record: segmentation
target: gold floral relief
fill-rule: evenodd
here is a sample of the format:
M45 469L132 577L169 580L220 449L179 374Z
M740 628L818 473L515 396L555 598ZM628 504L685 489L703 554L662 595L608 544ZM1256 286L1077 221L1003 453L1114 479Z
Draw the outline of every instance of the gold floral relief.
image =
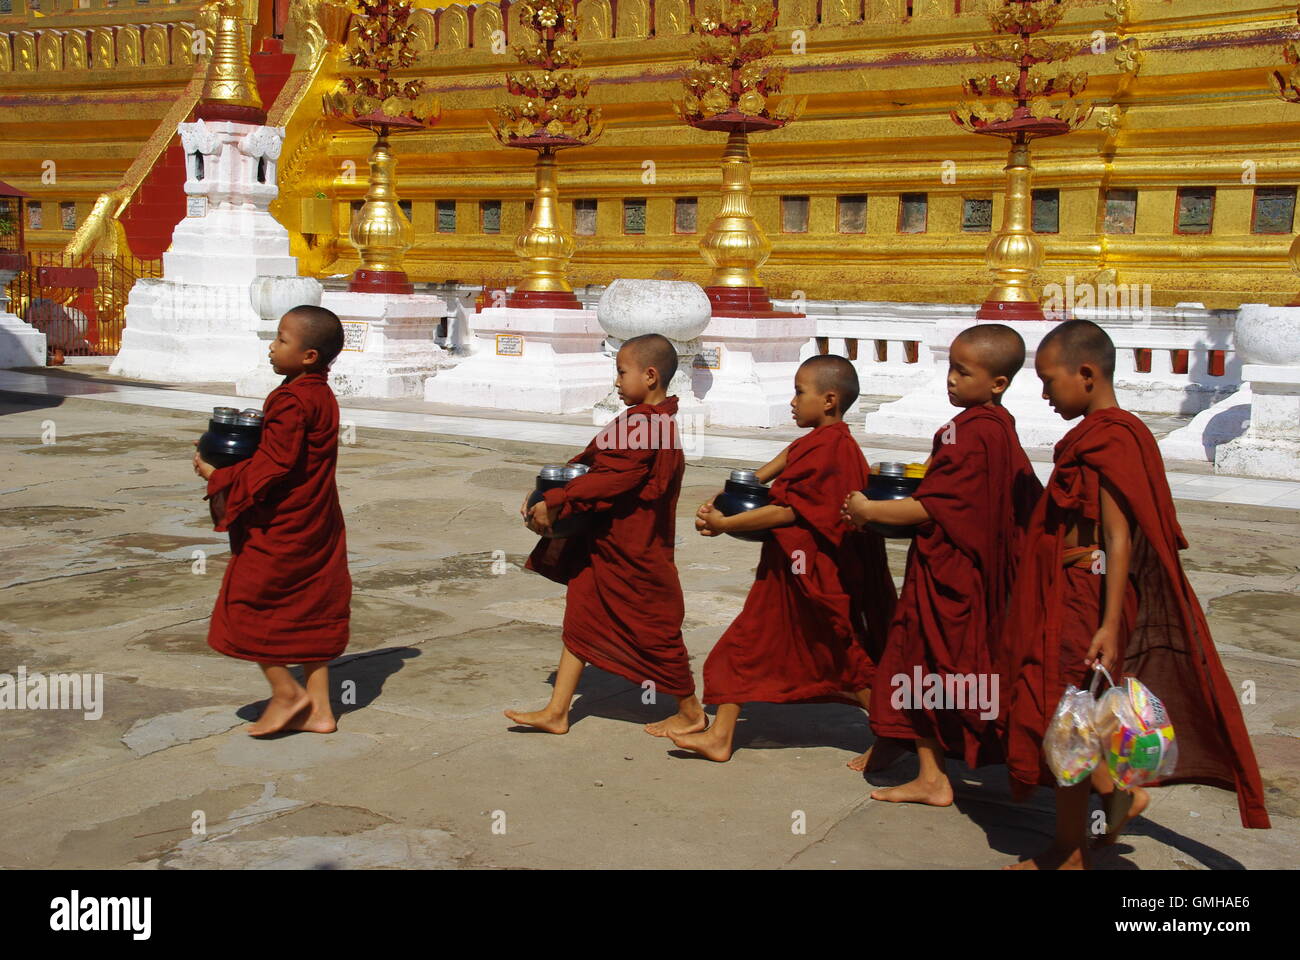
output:
M440 12L437 50L446 52L465 50L468 46L468 20L464 9L460 7L445 7Z
M114 48L114 39L112 29L107 27L98 27L93 30L92 41L92 68L98 70L111 69L115 64L116 60Z
M655 7L655 36L675 36L689 33L690 21L686 0L657 0Z
M117 28L117 55L119 64L126 67L133 67L140 66L142 58L140 36L137 27L127 25Z
M35 36L29 32L23 32L15 35L14 40L15 68L16 72L30 72L36 70L36 43Z
M166 28L159 24L153 24L145 29L144 38L144 64L148 66L166 66L168 62Z
M504 35L503 22L500 8L495 4L479 4L476 9L474 20L474 48L481 52L490 52L493 47L493 34L498 33L503 40Z
M171 64L192 64L195 58L193 52L193 26L185 23L173 24L170 37L171 49Z
M579 0L576 6L578 39L582 41L602 40L610 38L611 32L610 26L611 20L610 8L608 0Z
M84 31L74 30L66 33L64 40L64 47L65 67L70 70L83 70L87 68L88 63L87 44L88 36Z
M51 30L41 30L37 42L38 62L42 71L57 71L63 68L62 44L62 36L59 31Z
M615 35L619 38L644 38L648 35L649 25L649 8L647 0L621 0L618 6L617 21Z

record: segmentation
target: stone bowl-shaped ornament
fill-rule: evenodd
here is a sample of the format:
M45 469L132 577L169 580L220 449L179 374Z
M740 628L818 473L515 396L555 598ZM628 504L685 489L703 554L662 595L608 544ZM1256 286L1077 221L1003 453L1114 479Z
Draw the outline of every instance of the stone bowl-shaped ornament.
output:
M620 279L613 281L602 294L597 308L598 322L607 335L607 344L612 354L626 340L649 333L658 333L672 341L679 352L702 334L708 325L712 310L708 297L699 285L691 282L648 279Z
M306 305L319 306L322 298L323 287L316 278L295 276L289 277L257 276L250 283L250 303L260 318L259 333L263 339L272 339L282 316L294 307Z
M1239 310L1234 329L1235 349L1244 363L1283 366L1300 365L1300 307L1277 307L1264 304L1243 304Z

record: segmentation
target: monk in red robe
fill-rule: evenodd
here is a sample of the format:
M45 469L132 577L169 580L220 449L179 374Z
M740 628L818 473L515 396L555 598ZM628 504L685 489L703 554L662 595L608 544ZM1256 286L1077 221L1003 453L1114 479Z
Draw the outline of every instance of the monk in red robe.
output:
M628 409L606 426L572 462L588 465L590 471L551 491L530 510L526 501L520 512L533 532L544 533L560 520L587 517L591 525L585 534L539 541L526 566L567 587L562 653L550 702L540 711L505 710L505 716L518 723L558 735L569 731L569 706L586 662L623 677L647 690L651 704L660 692L678 698L677 713L644 728L655 737L705 728L706 720L698 698L681 630L684 614L683 598L674 558L676 506L685 466L675 419L678 401L665 393L677 367L677 355L669 340L655 333L627 340L618 352L616 390Z
M208 644L222 654L259 663L271 687L271 697L258 721L248 728L249 735L262 736L286 729L330 733L337 729L329 698L328 662L343 653L349 638L351 583L347 562L344 522L335 482L340 409L327 381L328 367L343 347L343 329L335 313L319 307L302 305L284 314L269 352L272 368L286 379L266 398L260 443L252 457L231 466L216 468L194 455L195 471L208 482L207 494L218 531L230 531L231 556L209 626ZM302 664L306 683L302 687L287 669L289 664Z
M1002 714L1007 762L1015 794L1023 796L1035 785L1056 785L1043 756L1043 737L1067 685L1086 688L1098 663L1118 679L1122 673L1136 677L1163 701L1177 736L1178 762L1171 776L1152 784L1199 783L1236 791L1244 827L1269 827L1259 772L1233 685L1222 667L1198 601L1182 569L1178 551L1186 548L1155 439L1140 419L1118 407L1112 383L1115 350L1104 329L1086 320L1071 320L1057 327L1042 341L1035 361L1044 396L1065 420L1084 417L1056 446L1054 471L1030 523L1002 639L1002 669L1010 687ZM1109 840L1147 805L1146 791L1115 788L1103 764L1088 782L1057 788L1056 840L1044 854L1013 866L1024 869L1083 867L1090 786L1103 794Z
M773 481L768 505L727 518L709 502L700 506L695 526L703 536L770 529L773 537L764 542L755 580L741 612L715 645L704 666L704 701L718 706L715 722L706 732L670 735L676 745L718 762L729 760L742 703L840 702L866 707L874 669L873 656L882 646L896 596L880 535L850 530L841 522L840 507L848 491L866 487L870 467L842 417L858 396L858 378L851 363L837 356L815 356L804 362L796 373L792 415L798 425L812 430L756 472L762 482Z
M1018 440L1012 416L1002 407L1002 396L1026 358L1021 335L1001 324L979 324L961 333L951 345L947 385L949 402L964 410L936 433L925 477L911 498L873 502L857 491L844 501L845 520L857 527L869 522L918 527L907 560L902 592L879 664L870 702L870 725L878 741L900 741L917 749L919 775L909 783L872 791L872 799L949 806L954 794L944 768L944 755L960 758L970 767L1001 761L994 719L1005 680L994 670L994 648L1009 597L1016 559L1028 520L1042 488ZM862 770L869 758L865 755L853 768Z

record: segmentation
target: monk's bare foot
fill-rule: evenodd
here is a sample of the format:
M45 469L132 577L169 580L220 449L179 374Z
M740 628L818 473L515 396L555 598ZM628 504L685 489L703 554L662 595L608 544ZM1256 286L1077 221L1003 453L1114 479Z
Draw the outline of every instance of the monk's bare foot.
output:
M670 731L668 735L677 747L694 752L712 761L725 762L729 760L732 754L732 745L729 738L718 734L716 725L702 732L683 734L677 734Z
M896 803L916 803L941 807L951 806L953 802L953 793L950 781L945 775L935 780L923 780L919 778L904 784L892 787L876 789L870 795L872 799Z
M1076 847L1066 851L1054 846L1044 853L1033 858L1013 864L1005 866L1003 870L1079 870L1086 869L1086 864L1082 848Z
M1115 844L1122 833L1134 819L1142 814L1149 805L1150 797L1147 791L1139 786L1127 791L1117 788L1104 798L1104 802L1107 824L1107 832L1095 840L1095 846L1107 846Z
M286 728L291 730L327 734L337 731L337 723L335 717L331 714L320 714L308 711L297 716L290 722Z
M656 737L669 737L674 734L683 735L704 731L707 726L707 718L703 711L696 713L685 713L680 712L661 721L645 725L644 730L649 734Z
M247 734L256 737L270 735L286 729L296 716L310 706L310 699L304 689L299 697L291 701L272 697L258 720L247 728Z
M512 710L504 710L504 715L516 723L554 734L565 734L569 731L568 713L558 714L545 710L528 712Z
M885 769L901 758L906 751L897 741L886 739L878 739L875 744L864 753L850 760L846 764L848 768L857 772L873 772Z

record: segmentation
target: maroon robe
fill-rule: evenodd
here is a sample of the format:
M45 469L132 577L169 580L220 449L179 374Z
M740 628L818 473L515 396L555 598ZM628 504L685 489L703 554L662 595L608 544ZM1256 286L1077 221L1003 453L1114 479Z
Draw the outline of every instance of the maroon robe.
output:
M896 598L881 536L852 530L841 521L841 504L851 491L866 489L870 467L846 424L841 421L816 428L790 445L785 469L771 486L770 503L792 509L797 517L792 525L774 528L772 539L764 541L755 580L742 610L714 647L704 666L704 701L709 704L756 702L843 702L860 705L854 694L872 685L873 656L879 654Z
M335 482L339 408L324 374L308 373L272 391L265 401L261 441L253 456L232 466L215 470L208 481L207 498L225 506L214 529L230 532L231 556L210 621L208 643L216 650L229 656L271 664L293 664L331 660L343 653L349 638L351 579L348 571L344 523Z
M1115 407L1089 414L1057 444L1056 467L1032 519L1003 634L1003 674L1011 679L1002 718L1009 771L1018 794L1037 784L1055 784L1042 756L1042 738L1067 683L1080 684L1092 673L1082 661L1103 615L1103 577L1079 566L1065 566L1062 535L1082 518L1094 521L1100 533L1100 490L1103 483L1125 510L1133 527L1131 567L1121 630L1120 672L1136 677L1164 702L1177 737L1179 756L1173 775L1152 785L1197 782L1237 792L1242 823L1248 827L1269 827L1261 780L1234 687L1222 667L1201 608L1182 569L1178 551L1188 546L1178 524L1161 456L1150 430L1135 415Z
M924 505L932 520L921 525L909 550L902 591L872 690L870 722L876 736L911 741L921 737L937 739L946 754L960 758L971 767L1000 760L1000 749L993 718L983 718L969 683L961 688L962 707L922 708L916 677L926 675L975 677L994 698L989 712L995 711L1007 679L994 672L994 650L1010 593L1017 556L1030 515L1043 490L1018 440L1013 417L1000 406L975 406L962 412L935 434L929 468L914 497Z
M676 507L685 466L674 418L679 403L675 395L657 405L639 404L626 410L570 462L588 465L589 472L545 493L547 505L561 507L556 520L594 513L592 530L579 536L541 540L530 556L526 567L568 587L562 641L575 656L639 685L651 680L655 690L680 697L694 694L695 686L681 630L684 614L683 597L674 558Z

